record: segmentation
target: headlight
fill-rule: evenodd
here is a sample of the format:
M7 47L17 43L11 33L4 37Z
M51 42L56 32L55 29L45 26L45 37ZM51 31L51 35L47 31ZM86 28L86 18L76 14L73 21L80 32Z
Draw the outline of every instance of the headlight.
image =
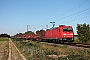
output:
M74 34L69 34L72 35Z
M65 35L67 34L62 34Z

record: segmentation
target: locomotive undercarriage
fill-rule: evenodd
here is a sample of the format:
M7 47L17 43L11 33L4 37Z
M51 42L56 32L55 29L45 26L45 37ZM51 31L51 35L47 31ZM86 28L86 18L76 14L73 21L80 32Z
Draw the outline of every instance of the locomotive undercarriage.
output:
M62 40L65 42L73 42L74 40L74 38L63 38Z
M46 39L46 41L50 42L59 43L63 43L66 42L71 43L75 40L72 38L61 38L63 39L56 38L58 39L54 38L56 39Z

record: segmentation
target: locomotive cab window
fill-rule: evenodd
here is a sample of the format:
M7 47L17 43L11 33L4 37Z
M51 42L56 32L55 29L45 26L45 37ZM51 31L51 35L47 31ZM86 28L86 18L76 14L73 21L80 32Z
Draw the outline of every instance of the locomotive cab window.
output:
M73 31L73 29L71 28L63 28L63 31Z
M68 31L73 31L73 29L72 28L68 28Z

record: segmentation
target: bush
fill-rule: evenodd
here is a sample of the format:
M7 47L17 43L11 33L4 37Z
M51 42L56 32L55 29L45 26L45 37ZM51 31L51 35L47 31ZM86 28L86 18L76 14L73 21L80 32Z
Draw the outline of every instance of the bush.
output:
M82 43L86 43L89 39L90 41L90 28L89 23L87 26L86 23L83 24L77 24L77 30L78 38Z

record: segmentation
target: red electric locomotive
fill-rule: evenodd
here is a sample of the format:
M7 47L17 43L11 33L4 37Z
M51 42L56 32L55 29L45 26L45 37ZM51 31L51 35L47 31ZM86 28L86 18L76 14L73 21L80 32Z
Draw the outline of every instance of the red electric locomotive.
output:
M74 40L74 32L72 26L70 26L60 25L60 26L55 28L47 29L45 33L45 38L46 40L60 43L69 42L73 42Z

